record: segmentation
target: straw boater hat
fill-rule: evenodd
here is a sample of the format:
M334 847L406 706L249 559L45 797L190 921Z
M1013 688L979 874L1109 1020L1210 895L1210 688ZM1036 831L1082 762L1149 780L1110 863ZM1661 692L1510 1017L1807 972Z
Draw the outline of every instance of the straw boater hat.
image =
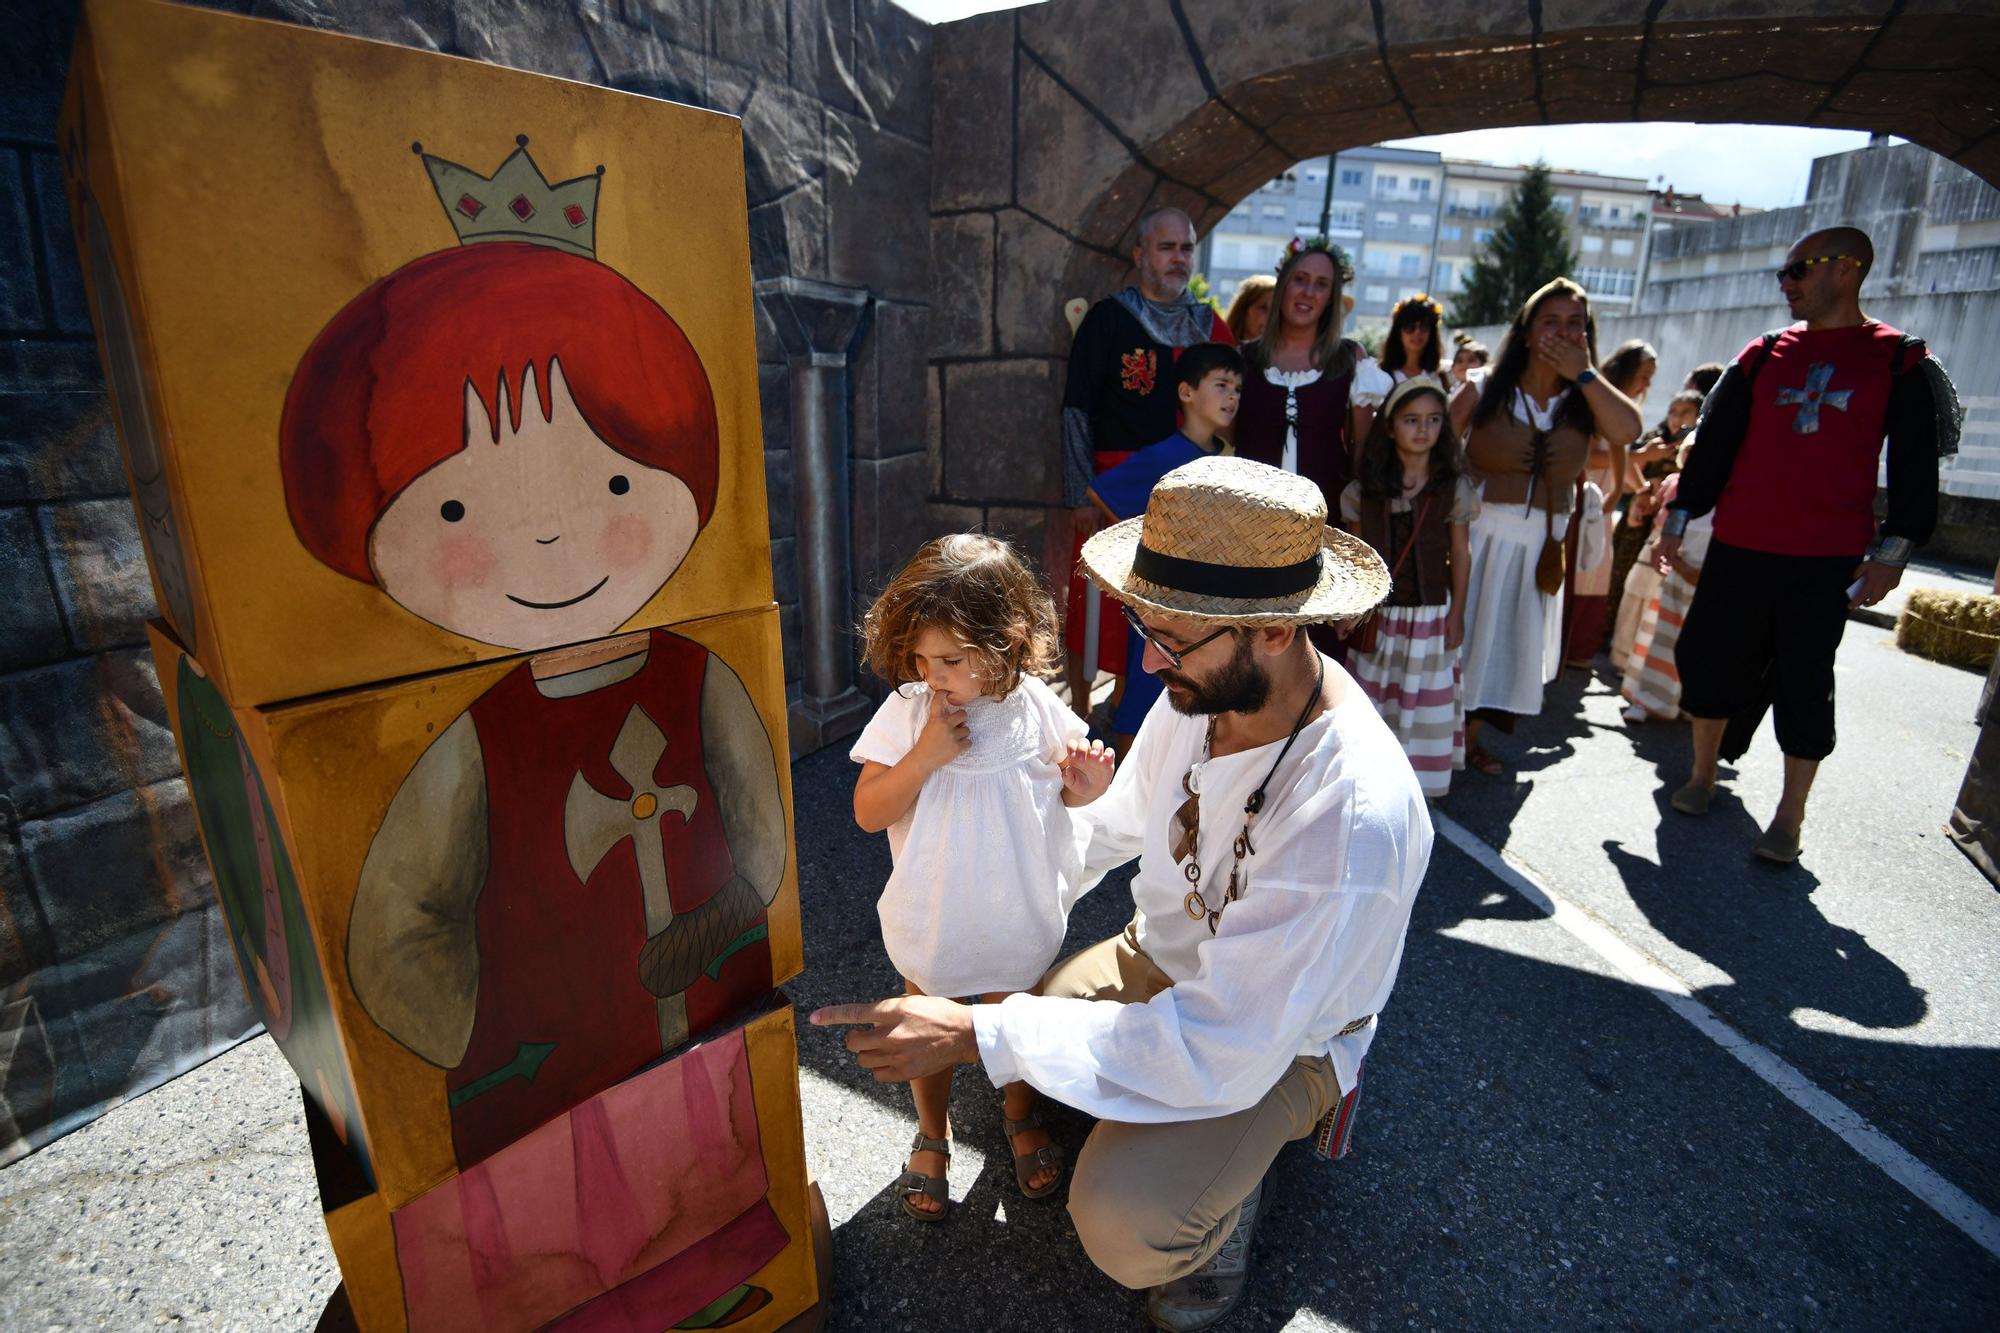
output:
M1392 580L1382 560L1364 541L1326 525L1326 501L1318 485L1304 477L1242 458L1210 455L1171 471L1153 489L1144 517L1118 523L1091 536L1080 556L1085 570L1109 596L1145 611L1244 627L1346 620L1368 612L1388 595Z

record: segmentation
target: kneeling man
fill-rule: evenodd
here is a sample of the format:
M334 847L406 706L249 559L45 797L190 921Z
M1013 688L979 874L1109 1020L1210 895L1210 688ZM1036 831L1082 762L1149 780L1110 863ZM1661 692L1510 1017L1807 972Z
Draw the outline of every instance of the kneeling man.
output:
M1366 544L1326 526L1325 498L1310 480L1247 460L1211 456L1170 472L1154 490L1145 515L1096 533L1082 551L1084 567L1147 642L1143 665L1166 687L1103 798L1077 811L1089 884L1136 856L1135 917L1122 933L1056 964L1037 993L974 1007L925 996L819 1010L815 1024L859 1024L847 1044L880 1079L901 1081L976 1059L997 1086L1019 1079L1100 1119L1079 1156L1068 1204L1089 1258L1119 1283L1148 1290L1148 1313L1162 1329L1208 1328L1241 1298L1267 1171L1285 1142L1310 1137L1328 1158L1342 1153L1364 1058L1397 973L1412 903L1428 861L1433 833L1420 788L1397 741L1347 672L1311 647L1305 625L1358 620L1389 592L1388 570Z

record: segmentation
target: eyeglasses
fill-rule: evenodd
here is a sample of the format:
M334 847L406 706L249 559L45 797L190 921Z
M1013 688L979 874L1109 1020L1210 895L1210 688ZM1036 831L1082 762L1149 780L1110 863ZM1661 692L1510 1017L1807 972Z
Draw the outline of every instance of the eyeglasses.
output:
M1776 270L1775 277L1781 283L1787 281L1798 282L1805 277L1811 266L1846 260L1854 260L1859 263L1857 257L1843 254L1797 260Z
M1120 609L1125 619L1135 633L1164 657L1175 670L1180 670L1186 657L1207 644L1231 632L1231 627L1226 626L1178 650L1166 646L1144 625L1135 611L1128 605L1121 604Z

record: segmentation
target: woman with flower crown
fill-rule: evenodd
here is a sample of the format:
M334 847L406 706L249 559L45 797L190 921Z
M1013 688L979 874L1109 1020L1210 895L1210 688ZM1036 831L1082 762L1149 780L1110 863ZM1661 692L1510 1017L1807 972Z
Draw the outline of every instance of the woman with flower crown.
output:
M1357 423L1353 394L1356 371L1367 359L1360 345L1343 337L1343 286L1354 276L1345 256L1322 236L1309 241L1294 239L1278 269L1273 307L1260 338L1244 346L1246 369L1233 440L1236 454L1309 477L1328 495L1339 495L1353 475L1351 447L1366 423Z

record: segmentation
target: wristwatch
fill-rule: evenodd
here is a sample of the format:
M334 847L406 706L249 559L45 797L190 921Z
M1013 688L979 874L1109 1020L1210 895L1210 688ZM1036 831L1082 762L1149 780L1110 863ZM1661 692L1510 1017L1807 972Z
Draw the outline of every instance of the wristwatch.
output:
M1586 385L1598 378L1598 372L1594 368L1587 366L1575 377L1574 382L1579 386Z
M1880 537L1868 550L1865 558L1870 562L1888 567L1900 569L1906 566L1914 550L1914 543L1908 537Z
M1669 508L1663 521L1663 534L1668 537L1679 538L1683 536L1690 521L1690 516L1687 510L1679 508Z

